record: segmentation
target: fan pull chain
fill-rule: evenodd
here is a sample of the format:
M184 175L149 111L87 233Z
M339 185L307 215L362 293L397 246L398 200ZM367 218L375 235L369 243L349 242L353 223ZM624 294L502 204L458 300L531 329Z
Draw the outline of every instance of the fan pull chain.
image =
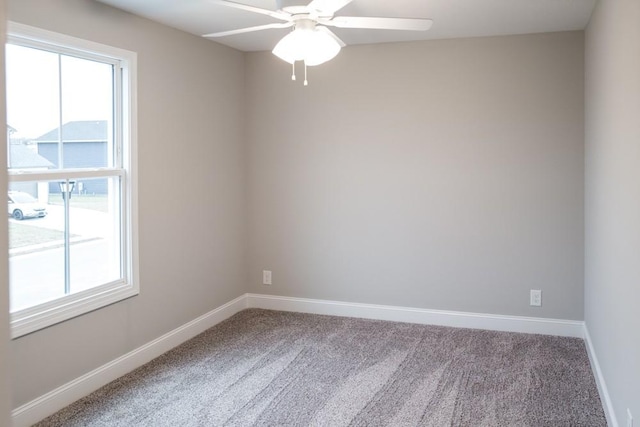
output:
M292 64L292 73L291 80L294 81L296 80L295 69L295 61L293 61Z
M304 82L304 86L308 86L307 73L307 67L306 60L304 64L305 77Z

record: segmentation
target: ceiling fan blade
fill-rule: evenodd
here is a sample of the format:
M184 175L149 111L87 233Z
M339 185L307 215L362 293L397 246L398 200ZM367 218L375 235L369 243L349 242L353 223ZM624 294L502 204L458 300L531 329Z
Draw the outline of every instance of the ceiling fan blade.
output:
M341 47L345 47L346 45L338 36L326 27L320 25L315 27L318 30L326 33L334 39Z
M379 29L392 30L425 31L431 28L433 21L429 19L397 18L363 17L353 17L339 16L329 20L318 20L324 25L333 26L339 28Z
M307 6L310 8L320 12L326 13L332 15L337 11L341 9L354 0L314 0Z
M229 7L251 12L266 15L278 19L287 21L291 21L291 15L285 13L256 7L226 0L209 0L209 2Z
M218 37L222 37L239 34L269 29L284 28L290 27L295 24L292 22L287 22L285 23L276 23L263 25L259 26L249 27L241 29L225 31L221 32L206 34L201 37L210 37L214 38Z

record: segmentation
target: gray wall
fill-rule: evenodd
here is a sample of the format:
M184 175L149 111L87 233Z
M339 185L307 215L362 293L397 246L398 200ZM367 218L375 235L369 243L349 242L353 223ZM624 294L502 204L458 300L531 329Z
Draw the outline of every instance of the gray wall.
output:
M21 338L12 342L14 407L21 405L153 339L242 294L245 290L244 259L244 183L242 139L244 59L242 53L91 1L79 0L16 0L9 3L9 19L138 52L139 241L141 292L139 296Z
M10 3L10 19L139 52L140 264L142 295L13 341L14 406L18 406L149 341L248 290L262 293L466 311L572 319L583 319L584 232L584 127L583 32L349 47L333 61L309 70L310 87L290 82L289 67L269 53L244 54L87 0L16 0ZM543 308L528 307L528 290L543 289ZM274 286L261 287L261 269L274 271Z
M291 296L476 312L583 320L583 32L562 33L347 47L335 60L309 70L309 87L290 80L290 67L267 52L247 54L246 73L249 212L248 242L250 291ZM529 289L543 289L543 308L529 308ZM273 270L273 287L261 286L261 270Z
M9 374L11 367L9 361L9 320L8 267L7 258L8 252L7 221L0 221L0 346L0 426L10 426L10 411L12 406L9 382ZM0 0L0 101L5 99L5 81L4 42L6 23L5 9L6 5L4 0ZM0 128L6 129L5 101L0 103ZM6 173L0 173L0 188L7 188L7 182ZM7 165L6 150L0 150L0 164ZM0 146L6 147L6 132L0 132Z
M626 407L632 410L636 425L640 422L640 312L638 305L640 298L640 28L640 2L625 0L606 0L598 3L586 32L586 194L585 319L611 396L618 421L622 427L626 424Z

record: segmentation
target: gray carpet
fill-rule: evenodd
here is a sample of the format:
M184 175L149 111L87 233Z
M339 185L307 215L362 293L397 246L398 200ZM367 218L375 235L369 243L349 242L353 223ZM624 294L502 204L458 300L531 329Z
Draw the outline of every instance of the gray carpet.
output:
M250 309L243 311L193 339L48 418L37 426L417 426L607 426L583 341L579 339L452 328Z

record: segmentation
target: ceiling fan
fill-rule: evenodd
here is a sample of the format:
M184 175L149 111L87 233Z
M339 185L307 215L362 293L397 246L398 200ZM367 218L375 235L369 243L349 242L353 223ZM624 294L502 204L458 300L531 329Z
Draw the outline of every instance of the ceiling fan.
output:
M276 0L277 10L270 10L226 0L208 0L213 3L251 12L266 15L285 22L256 26L234 30L206 34L202 37L222 37L257 31L292 27L293 31L279 41L272 52L277 56L292 65L293 71L292 80L295 80L295 61L303 61L305 66L305 80L303 84L307 85L306 72L306 67L322 64L336 56L345 43L327 27L354 29L367 29L421 31L427 31L433 22L429 19L377 17L362 17L334 16L335 13L354 0L312 0L308 5L299 5L301 0Z

